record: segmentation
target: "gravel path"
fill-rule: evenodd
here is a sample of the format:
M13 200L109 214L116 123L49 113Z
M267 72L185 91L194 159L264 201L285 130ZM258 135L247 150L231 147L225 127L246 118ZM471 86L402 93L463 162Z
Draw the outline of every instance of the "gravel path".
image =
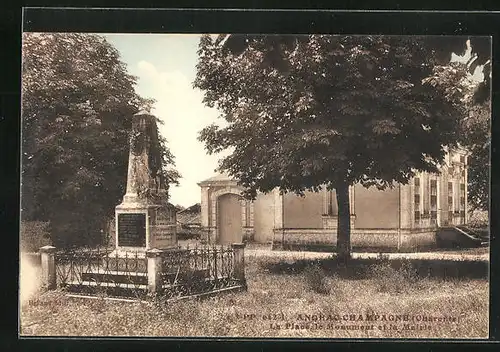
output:
M464 260L489 261L489 253L472 253L465 251L462 253L453 252L452 254L445 251L440 252L429 252L407 253L386 253L382 255L389 259L400 259L404 258L409 259L433 259L456 260ZM292 251L285 251L265 249L245 249L245 257L263 257L267 256L298 260L301 259L322 259L330 257L332 253L324 252ZM353 253L352 256L355 259L364 259L377 258L380 253Z

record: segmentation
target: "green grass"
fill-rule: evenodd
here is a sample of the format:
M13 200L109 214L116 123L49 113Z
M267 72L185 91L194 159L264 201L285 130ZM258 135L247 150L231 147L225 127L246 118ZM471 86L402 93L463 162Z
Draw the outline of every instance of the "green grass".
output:
M21 335L106 336L213 336L258 337L396 338L486 338L488 334L488 320L489 286L486 278L459 278L419 276L408 266L394 267L383 262L377 263L372 262L362 270L347 272L329 264L328 260L303 262L292 259L282 259L264 256L246 258L247 292L225 294L201 300L185 300L168 304L164 302L126 303L101 299L95 300L70 298L57 291L38 294L21 307ZM383 314L389 319L406 315L417 317L455 317L457 322L433 322L425 325L431 329L419 330L401 330L403 322L381 321ZM349 315L379 315L378 322L350 321ZM334 319L346 315L347 320L316 321L321 326L303 320L320 316ZM361 330L361 326L374 325L374 330ZM387 330L394 324L398 329ZM385 325L386 330L378 329Z

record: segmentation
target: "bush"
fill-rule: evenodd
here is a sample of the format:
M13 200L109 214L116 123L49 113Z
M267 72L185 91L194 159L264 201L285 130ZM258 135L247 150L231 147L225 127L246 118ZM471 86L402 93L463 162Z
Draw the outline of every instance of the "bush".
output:
M313 264L313 265L306 267L303 273L306 283L307 287L312 291L316 293L323 294L330 294L330 289L326 283L326 275L323 269L317 264Z
M489 212L476 210L469 214L468 226L472 228L476 229L480 228L489 229L489 220L488 213Z
M401 293L409 291L412 288L419 282L419 277L416 269L408 262L404 260L399 268L394 268L389 261L383 261L383 262L373 265L369 268L369 273L375 283L376 287L379 292L390 292Z
M20 225L20 252L37 252L43 246L51 244L50 235L48 230L49 226L49 222L33 221L22 221Z

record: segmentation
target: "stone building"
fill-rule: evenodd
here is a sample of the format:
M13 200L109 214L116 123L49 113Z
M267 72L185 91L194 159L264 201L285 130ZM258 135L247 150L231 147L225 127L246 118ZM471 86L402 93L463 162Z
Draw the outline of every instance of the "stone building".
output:
M353 248L375 249L380 248L405 251L415 248L424 248L435 244L435 235L438 227L463 224L467 222L467 153L462 150L456 150L447 154L439 175L426 173L417 174L407 185L399 184L391 189L379 190L374 187L366 188L358 183L350 187L351 233L351 243ZM284 246L289 247L309 247L313 246L330 247L336 245L337 209L335 191L307 192L303 198L290 192L281 196L277 190L264 194L258 194L255 201L244 200L241 196L241 189L235 180L222 173L199 183L201 190L201 225L208 242L215 243L227 243L245 241L251 241L261 243L272 243L274 247Z

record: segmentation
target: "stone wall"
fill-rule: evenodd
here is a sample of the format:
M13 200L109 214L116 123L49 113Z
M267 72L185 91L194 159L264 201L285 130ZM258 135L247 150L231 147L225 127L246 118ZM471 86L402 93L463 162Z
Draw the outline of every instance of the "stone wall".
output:
M323 206L323 192L306 192L305 197L298 196L292 193L288 193L283 196L284 200L284 228L322 228L323 226L322 222Z
M401 250L411 250L430 249L436 247L436 228L431 228L429 229L425 229L415 230L409 233L403 233L401 236Z
M208 243L213 244L217 243L217 227L212 227L210 228L206 228L200 229L200 240L205 243ZM254 242L254 236L255 236L253 227L243 227L242 230L242 234L243 234L242 238L244 242Z
M254 235L253 240L260 243L264 243L272 241L273 235L273 231L275 224L275 194L271 192L267 194L258 194L254 203Z
M410 251L418 249L435 247L435 229L420 229L413 232L395 229L353 229L351 232L351 243L353 250L373 250L396 251ZM273 247L279 247L283 243L287 246L304 248L319 246L335 247L337 238L336 229L286 229L274 231Z
M375 187L367 188L358 184L355 187L355 203L354 203L356 218L355 225L357 229L366 228L372 228L387 229L399 227L399 186L392 189L379 190Z

